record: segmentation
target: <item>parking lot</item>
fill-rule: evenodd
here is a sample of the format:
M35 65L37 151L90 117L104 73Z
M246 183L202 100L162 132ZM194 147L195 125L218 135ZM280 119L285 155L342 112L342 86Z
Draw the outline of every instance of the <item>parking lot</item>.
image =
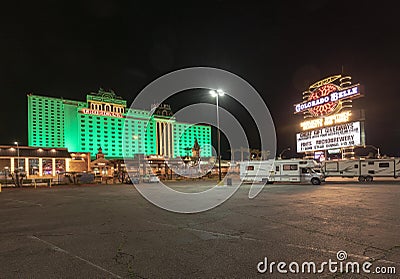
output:
M0 192L0 259L1 263L0 278L259 278L397 278L400 270L400 181L379 181L369 184L361 184L351 181L329 181L321 186L275 184L266 186L255 199L248 199L249 185L244 185L225 203L204 213L190 214L181 214L169 212L156 207L141 196L133 185L95 185L61 186L17 189L9 188ZM396 267L397 275L339 273L324 272L320 274L279 274L276 269L271 273L260 274L257 270L258 263L267 257L269 262L274 261L296 262L337 260L336 252L344 250L348 256L347 260L361 262L370 261L374 267ZM190 192L203 190L213 186L213 181L176 181L169 185L175 189ZM227 186L219 186L221 192Z

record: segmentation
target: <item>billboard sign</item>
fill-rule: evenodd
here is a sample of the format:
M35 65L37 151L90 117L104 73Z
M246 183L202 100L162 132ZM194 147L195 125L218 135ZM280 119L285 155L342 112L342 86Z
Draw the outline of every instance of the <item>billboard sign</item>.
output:
M363 127L360 121L353 122L317 129L308 131L304 131L296 134L297 148L298 153L341 148L364 145Z

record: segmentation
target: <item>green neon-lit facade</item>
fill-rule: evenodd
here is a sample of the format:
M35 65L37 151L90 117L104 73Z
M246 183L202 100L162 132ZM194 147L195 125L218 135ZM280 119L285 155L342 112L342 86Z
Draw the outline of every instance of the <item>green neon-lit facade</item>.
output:
M100 146L107 158L114 158L133 157L137 154L154 155L163 155L174 158L187 155L187 147L192 148L196 138L201 148L201 157L212 157L211 134L211 127L206 125L194 125L178 122L175 118L164 115L152 114L145 110L133 110L126 107L127 102L119 97L113 92L107 92L101 89L96 93L88 94L85 102L28 94L28 146L68 148L71 152L89 152L94 157Z

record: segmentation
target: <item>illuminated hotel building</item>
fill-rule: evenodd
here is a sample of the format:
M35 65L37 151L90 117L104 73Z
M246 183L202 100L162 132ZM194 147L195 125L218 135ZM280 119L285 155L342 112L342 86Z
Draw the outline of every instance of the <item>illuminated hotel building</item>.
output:
M90 152L93 158L100 146L107 158L132 158L135 154L156 155L161 155L172 158L186 155L187 149L192 147L196 138L201 148L201 157L211 157L211 127L206 125L195 125L177 122L173 115L169 105L162 104L154 109L154 113L145 110L131 109L126 106L127 102L113 92L107 92L101 89L96 93L87 94L86 102L28 94L28 145L33 146L59 148L66 148L74 152Z

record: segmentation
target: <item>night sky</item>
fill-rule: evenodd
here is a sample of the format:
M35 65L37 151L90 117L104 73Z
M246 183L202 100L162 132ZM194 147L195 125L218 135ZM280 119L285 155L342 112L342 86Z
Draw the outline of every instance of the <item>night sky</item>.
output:
M293 114L293 104L301 101L301 93L312 83L325 77L344 72L365 87L365 97L353 102L355 106L364 108L366 115L366 143L380 147L382 154L400 156L400 125L398 121L400 64L400 22L397 9L383 1L301 1L269 3L263 6L247 1L239 5L226 1L202 1L170 2L93 0L93 1L9 1L0 7L0 90L2 98L0 144L9 144L17 140L27 145L27 93L81 100L85 100L86 93L95 92L100 88L111 89L130 102L148 83L166 73L186 67L205 66L220 68L236 74L248 81L263 97L270 110L276 125L279 152L289 146L293 150L284 155L296 155L295 137L301 117ZM175 111L186 104L196 102L196 98L187 99L175 98L171 106ZM234 105L227 100L220 105L235 111ZM239 119L242 113L237 111Z

